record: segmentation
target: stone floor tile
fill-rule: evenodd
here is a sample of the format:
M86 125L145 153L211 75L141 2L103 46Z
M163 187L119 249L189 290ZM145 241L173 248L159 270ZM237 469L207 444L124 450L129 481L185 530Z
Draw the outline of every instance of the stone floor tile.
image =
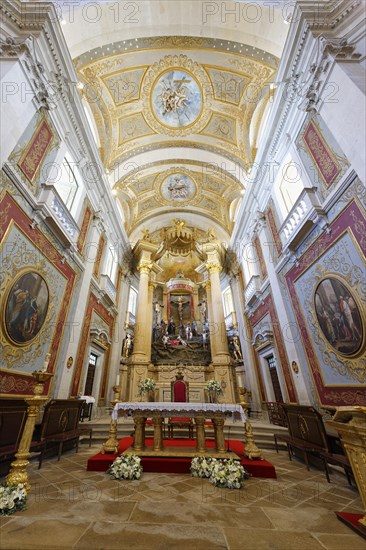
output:
M203 526L177 525L169 524L165 525L140 523L129 524L117 523L95 522L84 534L73 548L78 550L85 549L89 550L93 548L97 549L120 550L124 548L131 550L185 550L189 549L196 550L227 550L227 544L221 529L210 526Z
M247 549L254 550L324 550L324 548L309 532L278 531L258 529L231 529L225 528L224 531L228 544L229 550L243 550Z
M78 520L44 520L46 519L37 520L31 517L17 516L14 520L8 523L2 528L1 537L1 550L40 550L63 550L72 548L73 546L84 533L90 524L90 521L83 522Z
M318 534L314 535L321 543L326 550L365 550L366 546L366 541L360 536L355 533L354 534L350 528L349 531L350 534L346 535L340 534L335 535L327 534Z

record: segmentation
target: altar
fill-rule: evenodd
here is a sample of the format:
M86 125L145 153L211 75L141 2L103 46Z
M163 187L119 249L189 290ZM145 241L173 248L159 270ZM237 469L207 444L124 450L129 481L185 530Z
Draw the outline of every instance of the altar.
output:
M116 421L119 415L132 416L135 427L133 446L125 452L133 452L142 456L146 455L153 456L167 456L167 452L187 456L203 455L208 453L212 456L219 456L223 459L226 454L224 434L223 430L225 419L231 418L233 422L241 421L244 423L246 419L242 407L237 404L232 404L161 402L120 402L115 405L112 415L112 420ZM192 418L196 426L196 449L190 451L179 449L165 448L163 438L163 426L164 418L172 418ZM209 451L206 447L205 424L205 419L211 419L214 429L215 449ZM154 431L153 440L153 447L148 450L145 446L145 427L147 418L152 418ZM231 452L230 457L234 458Z

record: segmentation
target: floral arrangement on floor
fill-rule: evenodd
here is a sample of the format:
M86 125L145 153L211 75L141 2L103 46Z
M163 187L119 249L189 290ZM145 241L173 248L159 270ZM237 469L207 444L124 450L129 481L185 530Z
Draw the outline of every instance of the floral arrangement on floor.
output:
M194 457L191 462L190 470L193 477L210 478L213 469L213 465L216 459L209 457Z
M207 457L196 457L192 459L191 466L191 475L195 477L208 478L215 486L223 488L238 489L242 487L243 480L249 478L250 474L241 466L240 461L232 459L219 459Z
M210 482L214 484L217 487L224 487L232 489L240 489L242 486L242 481L249 478L249 475L240 463L240 461L232 459L224 459L222 460L218 460L214 463L212 472L210 478Z
M134 480L140 478L143 470L141 464L141 458L134 454L130 454L126 455L122 455L116 458L109 468L108 472L113 478L121 480L123 479Z
M217 395L221 395L223 392L222 388L219 382L213 379L212 379L207 382L207 384L206 389L210 392L214 393Z
M26 493L25 485L21 483L17 485L7 484L9 483L4 483L0 485L0 515L7 516L12 514L18 511L23 511L26 507L27 491Z
M155 391L156 384L154 380L150 378L143 378L145 379L141 379L138 385L138 390L139 395L141 395L145 393L149 393L151 391Z

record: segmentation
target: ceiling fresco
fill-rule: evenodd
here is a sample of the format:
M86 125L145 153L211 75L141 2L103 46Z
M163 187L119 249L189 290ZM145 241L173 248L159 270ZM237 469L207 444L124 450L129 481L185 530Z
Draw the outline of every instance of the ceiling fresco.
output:
M133 173L124 174L112 183L123 210L126 230L130 233L140 225L142 230L147 220L164 212L193 213L215 221L230 235L233 224L232 204L239 201L245 189L243 178L235 177L227 167L207 170L206 152L237 165L246 166L253 163L262 115L270 95L270 85L279 62L275 56L252 46L209 38L181 37L150 37L142 40L117 42L86 52L74 60L79 80L84 84L83 95L92 111L98 132L101 156L106 169L113 171L128 158L136 161ZM155 159L161 158L148 167L142 154L156 150ZM195 160L177 156L177 150L195 150ZM197 150L201 151L201 161L197 160Z

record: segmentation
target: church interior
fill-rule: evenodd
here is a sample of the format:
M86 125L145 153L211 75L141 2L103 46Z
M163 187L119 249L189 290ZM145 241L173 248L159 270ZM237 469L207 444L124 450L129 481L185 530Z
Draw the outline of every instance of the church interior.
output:
M24 487L27 509L16 511L0 492L1 549L175 549L328 550L364 548L366 535L366 187L365 156L366 29L364 0L224 0L2 0L0 7L1 146L0 409L0 487ZM210 476L219 465L231 464L248 472L236 491ZM130 464L136 457L144 472L126 480L110 478L120 456ZM190 475L196 458L212 466L209 480Z

